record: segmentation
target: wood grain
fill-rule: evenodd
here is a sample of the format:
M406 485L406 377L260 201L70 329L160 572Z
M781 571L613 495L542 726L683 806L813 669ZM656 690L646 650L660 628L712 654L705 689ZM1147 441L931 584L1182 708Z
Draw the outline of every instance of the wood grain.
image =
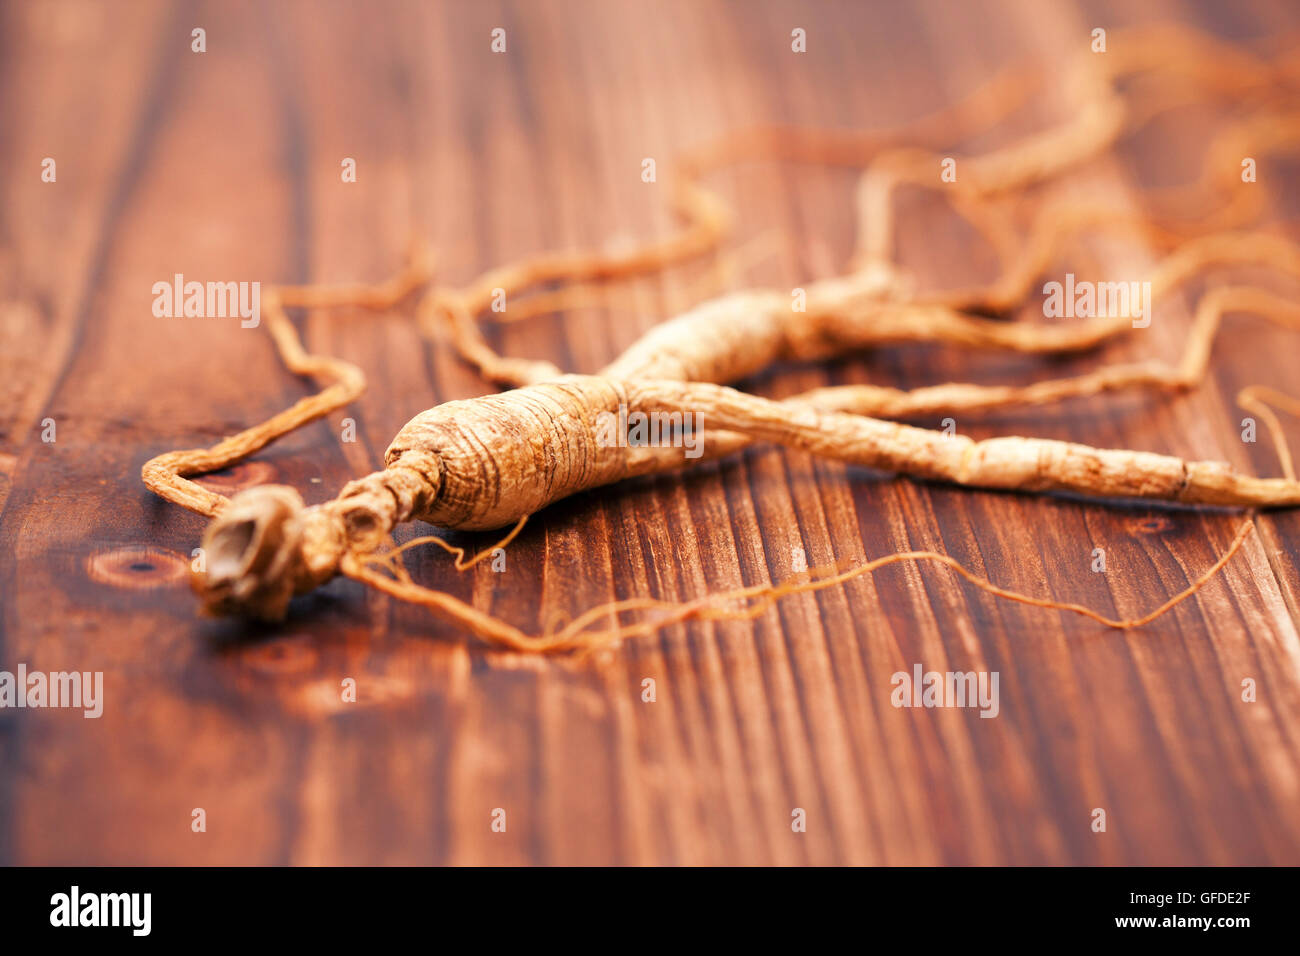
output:
M150 496L137 480L141 463L161 450L209 443L286 405L310 387L284 374L264 333L217 320L155 320L150 286L172 274L270 283L384 278L414 233L433 240L448 283L533 251L622 243L673 228L663 190L674 154L703 139L758 120L863 128L893 125L950 102L1015 57L1063 58L1096 27L1173 18L1238 39L1277 37L1300 23L1284 2L1037 3L1000 0L904 3L130 3L6 4L0 30L0 669L103 670L108 698L99 721L65 711L0 711L0 863L1244 864L1300 862L1300 513L1263 514L1242 553L1197 597L1145 629L1116 634L1073 616L1000 602L939 568L900 565L820 594L791 597L753 622L683 625L576 664L487 651L422 613L340 581L301 601L278 628L198 619L182 573L203 522ZM531 630L611 598L678 597L789 577L799 548L812 566L922 548L941 550L1006 587L1134 616L1183 588L1226 548L1240 515L967 491L916 483L764 448L687 475L632 482L548 508L510 548L505 574L483 565L461 576L433 549L410 562L418 578ZM377 464L390 437L419 409L486 389L448 350L422 343L407 308L386 316L326 312L301 318L310 345L359 363L372 385L352 410L359 441L343 443L338 414L210 482L223 490L266 481L291 483L317 502ZM1233 396L1244 384L1294 385L1296 341L1250 317L1229 318L1209 383L1185 398L1112 398L958 423L974 437L1012 432L1226 460L1259 475L1278 471L1267 444L1243 445ZM838 272L853 246L852 173L755 161L710 178L739 211L738 242L775 229L780 250L742 279L779 288ZM695 287L703 265L629 284L633 299L490 330L499 348L588 372L601 366ZM784 368L748 386L775 397L835 382L1024 382L1086 368L1098 357L1058 363L907 346L822 366ZM993 256L935 202L903 194L900 257L928 285L956 285L992 274ZM1193 176L1204 132L1171 120L1081 177L1083 194L1120 198L1139 187L1139 171ZM928 669L999 671L1002 713L892 708L890 675L920 662ZM1104 358L1178 354L1190 317L1186 298ZM1125 242L1096 243L1095 256L1121 275L1148 267L1155 252ZM1062 100L1045 88L1030 120L1059 120ZM640 182L645 156L660 162L661 183ZM792 27L808 30L808 54L790 53ZM508 53L490 53L489 30L507 29ZM357 158L358 182L340 183L341 158ZM58 159L58 183L39 181L44 156ZM189 51L193 27L207 29L207 53ZM358 680L358 703L340 701L343 678ZM207 811L207 833L190 832L193 808ZM792 808L807 811L807 833L791 832ZM1107 552L1107 573L1089 571L1095 547ZM1090 830L1095 807L1107 809L1107 833ZM1258 682L1257 702L1239 699L1245 677ZM493 809L507 810L507 832L491 831ZM57 442L40 440L44 418L57 422ZM657 701L642 702L643 679L656 680Z

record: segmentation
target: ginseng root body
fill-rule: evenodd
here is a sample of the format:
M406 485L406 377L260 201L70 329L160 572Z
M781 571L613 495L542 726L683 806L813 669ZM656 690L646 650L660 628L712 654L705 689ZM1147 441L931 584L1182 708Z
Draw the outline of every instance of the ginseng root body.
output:
M203 538L208 567L193 582L208 608L219 613L241 612L274 619L282 616L292 595L308 591L334 576L348 551L366 553L382 545L397 525L416 518L444 528L475 530L503 527L569 495L663 467L658 448L621 447L601 440L596 425L602 412L615 416L629 407L629 392L621 382L592 376L565 376L554 381L472 399L445 403L417 415L398 433L385 454L385 469L347 484L335 500L305 509L296 491L279 485L254 488L235 496L213 521Z

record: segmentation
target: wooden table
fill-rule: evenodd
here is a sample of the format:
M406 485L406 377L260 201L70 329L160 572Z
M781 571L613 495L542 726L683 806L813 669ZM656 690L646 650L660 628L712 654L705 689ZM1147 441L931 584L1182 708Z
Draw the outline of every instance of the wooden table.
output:
M298 602L280 627L199 618L185 576L204 521L147 493L139 466L161 450L211 444L310 391L281 368L266 334L222 319L155 319L151 285L172 276L274 282L378 280L394 272L410 234L428 236L440 252L439 281L462 283L490 267L540 250L610 247L673 229L665 188L679 150L757 120L857 128L892 126L951 102L1017 56L1059 59L1086 47L1090 30L1160 16L1249 41L1300 26L1284 2L1110 2L730 3L60 3L6 5L0 25L0 669L103 671L106 709L98 721L67 710L0 710L0 863L594 863L1152 864L1300 863L1300 512L1263 514L1241 553L1199 594L1147 628L1118 633L1073 615L998 601L937 566L896 565L838 588L789 598L751 622L683 625L578 662L490 651L422 612L340 580ZM1140 614L1183 588L1224 551L1242 515L955 490L762 448L687 475L635 482L569 500L538 515L508 550L507 570L457 572L436 548L412 555L413 574L531 631L617 596L685 597L790 576L801 552L812 567L930 547L1003 585L1119 616ZM408 305L387 315L322 311L300 320L310 346L363 366L371 388L355 405L207 482L223 490L281 481L319 502L377 465L392 434L419 409L486 389L447 347L420 339ZM1254 475L1278 473L1269 443L1243 444L1235 390L1255 381L1294 391L1297 339L1247 315L1229 318L1207 384L1186 397L1118 396L958 422L965 435L1025 434L1228 461ZM732 246L772 232L772 252L731 283L785 288L841 271L853 243L853 171L754 162L709 177L739 212ZM607 305L489 329L501 350L591 372L701 289L707 263L611 288ZM829 383L1026 382L1094 367L1099 356L1048 362L917 346L886 349L831 365L790 367L745 386L778 397ZM938 203L908 192L900 198L900 257L926 285L959 285L993 274L992 253ZM1171 118L1090 171L1089 188L1120 195L1146 178L1191 179L1210 127ZM928 670L999 672L1001 713L891 707L891 674L920 663ZM1196 289L1163 303L1148 335L1129 337L1103 358L1178 355ZM1092 250L1112 270L1147 268L1153 251L1115 240ZM1060 98L1045 88L1028 124L1059 121ZM1280 158L1264 174L1295 177L1295 161ZM790 51L792 28L807 30L807 54ZM659 182L642 182L643 158L657 158ZM494 27L506 29L507 52L490 51ZM340 441L343 417L355 419L357 442ZM57 182L41 182L43 158L56 159ZM357 182L340 181L345 157L357 160ZM206 53L191 51L193 28L206 30ZM347 677L357 680L358 701L340 699ZM476 549L494 536L457 536Z

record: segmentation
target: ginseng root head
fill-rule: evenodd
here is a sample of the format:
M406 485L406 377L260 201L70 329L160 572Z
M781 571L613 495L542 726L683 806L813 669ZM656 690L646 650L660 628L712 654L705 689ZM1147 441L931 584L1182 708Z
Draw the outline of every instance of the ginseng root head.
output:
M207 528L202 541L203 561L190 582L207 612L215 614L239 614L271 620L283 619L301 574L304 531L304 504L298 492L287 486L270 485L248 489L236 495Z

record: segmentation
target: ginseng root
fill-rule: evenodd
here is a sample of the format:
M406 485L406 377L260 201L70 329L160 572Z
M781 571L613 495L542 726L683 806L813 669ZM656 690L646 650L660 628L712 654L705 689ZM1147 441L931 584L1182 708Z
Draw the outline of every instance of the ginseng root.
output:
M1097 348L1133 327L1130 315L1110 315L1059 325L1004 320L1043 273L1085 230L1122 229L1174 250L1152 271L1152 299L1213 268L1249 264L1300 277L1300 248L1279 236L1239 230L1264 208L1263 191L1228 193L1221 164L1250 142L1259 154L1294 151L1300 144L1289 121L1297 77L1286 62L1268 61L1184 29L1141 28L1116 41L1107 57L1083 56L1067 80L1079 103L1067 122L981 156L964 158L959 182L943 184L955 210L993 243L1003 266L993 283L975 288L922 293L894 261L893 193L900 184L935 189L939 153L914 147L974 133L1010 114L1024 99L1024 70L1007 70L957 107L900 131L862 134L760 128L720 140L687 156L671 196L684 230L623 253L553 253L495 269L463 288L431 287L415 310L422 330L432 340L449 330L456 351L488 379L514 390L440 405L417 415L395 436L381 470L350 483L332 500L308 508L294 489L264 485L227 499L187 477L228 466L357 398L365 376L347 361L308 353L284 310L346 304L388 309L431 280L431 256L419 248L402 274L382 287L284 288L264 294L264 318L286 367L323 383L323 391L212 448L170 452L145 463L144 483L159 495L213 519L203 538L207 567L193 581L206 609L280 618L291 600L342 573L396 597L422 604L486 640L525 650L571 650L689 620L750 617L782 595L831 586L901 559L940 562L998 597L1079 613L1112 627L1141 626L1194 593L1240 549L1253 524L1243 523L1225 554L1187 589L1141 617L1112 620L1083 608L1003 590L934 552L910 552L781 584L756 586L677 605L639 598L591 609L559 631L535 638L450 596L415 584L398 559L391 537L398 524L417 519L450 529L521 528L529 515L564 497L617 481L691 464L682 448L603 441L600 418L644 413L699 428L710 459L760 441L897 474L973 487L1252 508L1300 505L1300 489L1273 407L1300 412L1300 403L1257 385L1243 390L1238 401L1260 415L1277 442L1285 478L1240 476L1221 463L1024 437L973 440L883 419L1044 403L1127 388L1188 389L1205 377L1219 320L1227 310L1249 311L1300 329L1300 309L1287 297L1248 286L1219 287L1202 296L1183 357L1175 367L1152 361L1103 367L1084 375L1014 387L950 383L906 391L875 385L837 386L774 402L726 387L784 360L818 361L856 350L910 341L1055 355ZM849 274L807 284L801 310L784 291L753 290L718 296L652 329L596 376L565 375L550 362L497 355L476 324L495 293L524 294L525 312L566 306L599 283L648 273L716 249L733 219L727 204L698 181L705 173L757 153L790 160L860 165L858 245ZM1195 222L1063 200L1040 203L1023 242L1015 240L1013 191L1033 189L1109 150L1123 134L1169 109L1207 98L1234 99L1248 96L1260 109L1214 139L1201 182L1164 193L1165 200L1213 194ZM559 291L525 295L548 282L566 285ZM623 613L657 615L624 625Z
M1008 437L982 441L857 415L798 408L709 383L621 381L591 376L567 377L490 396L445 403L415 416L398 434L385 454L385 469L348 484L334 501L307 509L292 489L274 486L252 489L235 496L209 528L203 544L209 554L208 571L196 586L210 609L282 617L291 596L319 586L339 571L345 554L376 552L400 523L415 519L450 529L486 530L510 525L565 497L656 469L659 459L654 449L601 444L594 424L603 415L669 415L686 422L694 415L729 432L846 462L915 477L991 489L1068 492L1104 498L1148 498L1174 503L1276 508L1300 504L1300 483L1283 478L1263 479L1236 474L1222 464L1126 450L1107 450L1054 440Z

